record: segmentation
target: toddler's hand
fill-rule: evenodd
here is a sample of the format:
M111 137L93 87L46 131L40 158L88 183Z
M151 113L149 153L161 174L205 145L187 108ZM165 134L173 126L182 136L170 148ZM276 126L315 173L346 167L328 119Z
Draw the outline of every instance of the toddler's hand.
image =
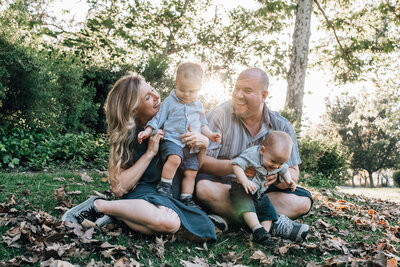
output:
M211 136L210 140L219 144L221 143L221 139L222 137L220 133L213 133Z
M143 143L141 142L149 137L149 134L145 131L141 131L138 135L138 143L141 144Z
M249 180L245 180L242 184L242 185L245 190L247 194L254 192L257 188L255 184L251 181Z

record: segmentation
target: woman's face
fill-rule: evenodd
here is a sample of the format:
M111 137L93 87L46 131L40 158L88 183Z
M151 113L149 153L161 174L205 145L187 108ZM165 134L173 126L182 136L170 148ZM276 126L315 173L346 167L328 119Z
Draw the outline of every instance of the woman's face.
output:
M139 95L140 99L140 103L138 107L135 111L136 111L136 115L139 120L139 121L142 126L144 125L156 115L160 108L161 103L160 101L160 97L157 91L152 88L151 86L144 82L142 82L139 89L140 90Z

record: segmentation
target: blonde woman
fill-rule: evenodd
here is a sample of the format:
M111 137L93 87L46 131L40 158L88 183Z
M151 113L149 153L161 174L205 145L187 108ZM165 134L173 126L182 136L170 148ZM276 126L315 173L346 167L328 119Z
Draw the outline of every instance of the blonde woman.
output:
M129 75L123 77L117 81L108 95L105 105L105 110L108 126L108 133L110 141L109 179L112 191L119 200L108 201L99 197L92 197L63 214L62 220L79 223L86 219L94 221L100 226L104 224L110 216L120 219L130 228L144 234L175 233L183 226L186 230L198 238L216 240L214 225L204 212L196 208L187 207L179 201L157 193L156 187L161 178L162 162L158 155L159 143L163 137L163 133L160 129L156 134L139 144L136 137L146 124L156 115L160 108L160 95L140 76ZM190 132L181 136L183 144L189 141L191 145L205 150L210 142L206 137L196 132Z

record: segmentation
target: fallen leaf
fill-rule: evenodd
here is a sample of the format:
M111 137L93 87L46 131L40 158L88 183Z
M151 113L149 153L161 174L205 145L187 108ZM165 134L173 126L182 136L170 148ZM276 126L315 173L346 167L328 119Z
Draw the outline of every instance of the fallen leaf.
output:
M279 248L279 253L283 256L289 251L290 245L286 245Z
M67 180L63 177L56 177L52 179L54 180L52 181L59 181L64 182Z
M53 195L55 200L58 201L62 201L67 197L66 192L64 188L57 188L59 189L55 189Z
M92 182L94 181L89 175L88 176L86 172L83 172L81 175L82 182L83 181L88 182Z
M397 267L397 261L394 257L392 258L391 259L387 261L387 267Z

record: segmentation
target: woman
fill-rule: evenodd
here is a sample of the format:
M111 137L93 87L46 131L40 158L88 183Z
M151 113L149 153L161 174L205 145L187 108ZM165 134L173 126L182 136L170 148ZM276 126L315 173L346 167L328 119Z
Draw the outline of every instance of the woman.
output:
M112 191L121 200L108 201L100 197L93 197L66 212L61 220L79 223L86 219L97 221L99 225L104 223L104 214L121 219L130 228L143 234L176 233L181 226L194 235L202 239L216 240L215 229L213 224L206 214L199 209L187 207L177 200L160 195L156 192L156 186L160 180L162 167L162 163L158 155L159 143L163 136L163 132L159 130L156 134L141 144L137 142L136 136L151 119L156 115L160 108L160 96L151 86L146 83L143 77L130 75L120 78L109 93L105 105L105 110L108 126L108 133L110 141L109 179ZM208 148L208 138L196 132L190 132L181 136L183 143L203 149Z

